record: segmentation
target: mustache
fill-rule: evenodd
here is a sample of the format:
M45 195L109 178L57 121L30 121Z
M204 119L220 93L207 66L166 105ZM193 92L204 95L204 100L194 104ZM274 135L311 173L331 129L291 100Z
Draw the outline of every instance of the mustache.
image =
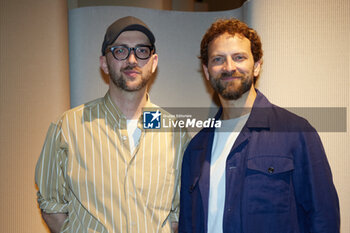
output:
M131 70L140 71L135 64L134 66L128 65L128 66L122 69L122 71Z
M220 78L227 78L231 77L236 78L240 78L243 76L239 74L235 71L230 71L232 72L222 72L220 76Z

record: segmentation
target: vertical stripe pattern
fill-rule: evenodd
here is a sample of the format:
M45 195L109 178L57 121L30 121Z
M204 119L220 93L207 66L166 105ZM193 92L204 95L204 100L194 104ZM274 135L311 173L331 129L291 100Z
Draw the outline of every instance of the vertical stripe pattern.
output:
M176 221L179 207L179 173L183 151L189 139L185 132L164 131L162 132L142 131L138 145L132 155L130 152L125 117L111 100L108 92L105 97L75 108L64 113L56 123L50 126L36 169L36 182L39 188L38 195L38 201L41 209L47 213L69 213L67 220L61 232L97 232L124 233L145 232L149 233L158 232L170 232L170 221ZM146 107L156 107L148 101ZM137 125L142 129L142 117Z

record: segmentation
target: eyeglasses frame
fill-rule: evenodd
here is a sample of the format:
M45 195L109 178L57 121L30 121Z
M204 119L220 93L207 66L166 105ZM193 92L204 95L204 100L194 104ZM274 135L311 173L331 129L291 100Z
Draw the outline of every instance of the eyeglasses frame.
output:
M109 53L110 52L111 52L113 56L116 60L121 61L128 59L131 53L132 50L134 54L134 56L138 59L142 60L146 60L149 59L154 53L155 55L155 46L151 45L138 45L134 47L128 47L124 45L114 45L116 46L112 46L107 49ZM145 58L141 58L136 55L136 49L140 48L141 47L146 47L150 49L150 53L149 57ZM123 59L119 59L115 56L114 51L116 49L121 47L126 48L128 51L128 55Z

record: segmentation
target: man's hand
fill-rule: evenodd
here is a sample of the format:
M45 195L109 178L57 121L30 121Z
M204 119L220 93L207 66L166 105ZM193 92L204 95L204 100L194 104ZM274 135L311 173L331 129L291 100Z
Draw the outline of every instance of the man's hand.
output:
M42 211L41 210L42 216L44 220L48 226L51 232L52 233L59 233L66 218L67 218L67 214L65 213L54 213L50 214Z
M178 222L172 222L171 224L172 232L174 233L178 233Z

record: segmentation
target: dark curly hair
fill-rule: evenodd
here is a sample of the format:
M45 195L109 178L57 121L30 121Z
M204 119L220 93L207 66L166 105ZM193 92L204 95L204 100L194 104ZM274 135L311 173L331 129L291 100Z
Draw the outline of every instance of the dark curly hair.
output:
M239 34L243 35L250 40L251 44L251 51L253 55L254 61L255 62L259 61L263 55L262 46L259 35L257 33L254 29L250 28L244 23L234 18L229 19L219 19L213 23L206 33L203 37L201 43L200 54L199 58L201 59L201 63L207 66L208 64L208 49L209 43L219 36L227 32L232 35Z

